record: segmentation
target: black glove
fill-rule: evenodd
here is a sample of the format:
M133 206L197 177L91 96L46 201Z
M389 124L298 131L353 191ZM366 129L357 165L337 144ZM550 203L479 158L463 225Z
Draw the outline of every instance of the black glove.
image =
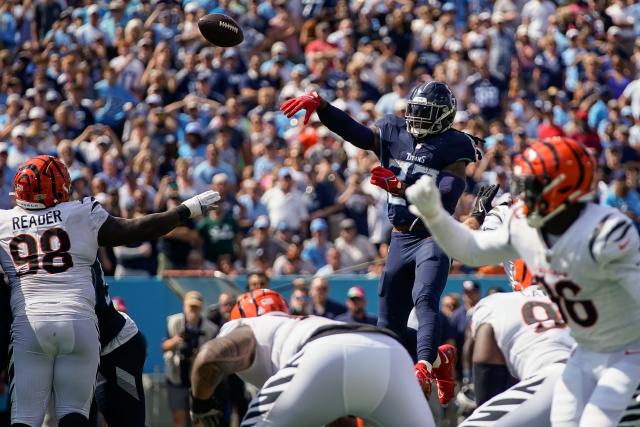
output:
M193 422L196 423L201 423L206 427L222 427L224 424L224 415L222 407L218 401L214 398L204 400L198 399L192 396L191 399L191 411L190 415Z
M499 185L491 185L489 186L482 186L479 191L474 201L472 206L472 210L470 215L477 219L480 224L482 224L487 213L491 210L492 206L492 202L497 193L499 189Z

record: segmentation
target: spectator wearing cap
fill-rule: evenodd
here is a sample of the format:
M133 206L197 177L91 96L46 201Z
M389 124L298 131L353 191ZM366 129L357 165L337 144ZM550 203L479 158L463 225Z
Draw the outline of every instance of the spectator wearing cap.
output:
M479 110L480 114L485 121L489 122L495 119L499 119L502 113L502 102L504 86L504 81L498 76L491 73L485 57L476 61L476 66L477 72L472 75L466 80L470 88L470 100L471 104L470 108L475 108Z
M348 290L346 302L347 312L340 315L336 316L335 320L350 323L358 323L372 325L377 325L377 318L370 316L366 313L366 307L367 303L365 291L361 287L355 286Z
M8 143L0 142L0 209L10 209L14 206L12 198L9 194L13 191L13 180L15 172L14 169L10 168L7 164L9 149Z
M145 70L145 66L136 56L135 52L131 49L129 44L124 40L120 40L117 45L118 55L109 62L109 66L112 67L117 75L117 83L125 88L132 93L139 93L141 86L141 80Z
M77 29L74 34L77 42L82 46L90 47L94 45L99 38L106 39L107 36L100 27L100 6L93 4L87 8L88 22Z
M206 159L206 153L207 147L204 143L204 132L199 122L194 121L187 124L185 128L185 143L180 145L178 151L179 156L183 158L190 158L193 164L199 164Z
M553 137L558 136L564 136L564 131L561 127L556 124L554 120L553 107L550 101L544 101L542 109L542 122L538 126L537 134L539 139L542 140Z
M278 256L286 252L286 246L280 241L274 238L270 233L270 222L268 216L262 215L257 217L252 229L250 236L243 239L241 244L245 267L248 271L259 270L259 263L263 263L271 267Z
M277 62L280 66L280 76L285 82L292 72L295 65L288 57L289 53L285 43L281 41L277 41L272 46L270 52L271 56L268 60L261 63L259 70L262 75L267 75L272 68Z
M375 106L375 110L379 115L394 114L395 110L395 106L397 101L406 99L409 93L409 86L406 78L402 75L398 75L393 79L392 91L383 95L378 101Z
M511 65L513 57L516 55L515 36L512 30L506 24L506 16L501 12L495 12L492 18L493 26L488 30L489 47L489 67L490 71L493 75L500 76L504 81L508 81L511 76Z
M95 175L106 183L108 189L116 191L123 183L123 178L120 169L120 163L117 155L109 151L102 159L101 166L102 164L102 170Z
M334 301L328 297L329 289L329 280L325 277L315 277L311 282L311 289L310 291L311 301L309 314L325 317L330 319L334 319L338 316L346 312L346 307L338 302Z
M308 218L308 213L306 204L302 195L293 185L293 180L291 170L285 167L280 169L277 174L278 178L276 184L264 193L261 200L267 208L271 223L277 224L284 220L292 230L297 231L305 229Z
M257 182L252 179L245 179L242 184L242 190L237 199L239 204L244 207L245 216L241 220L241 225L245 230L252 226L259 216L263 215L268 216L268 211L265 205L260 201L261 194L261 190Z
M5 133L4 129L6 125L13 126L15 122L17 122L22 108L20 95L16 94L9 94L6 99L6 107L4 112L0 116L0 133Z
M104 79L95 84L94 89L98 97L98 107L95 117L97 122L107 125L114 129L121 130L124 124L125 118L124 105L129 102L133 103L137 102L134 96L128 89L117 83L117 76L114 69L110 66L106 66L103 71Z
M107 44L110 46L114 46L116 42L116 35L118 28L124 28L128 21L125 17L124 12L125 4L120 0L113 0L109 2L108 11L102 19L99 26L106 38Z
M11 12L11 2L5 0L0 6L0 45L6 48L13 49L16 43L16 38L17 22L15 16Z
M309 297L307 289L303 287L295 287L292 292L289 302L289 313L293 315L300 316L305 316L309 315Z
M288 243L287 249L285 254L279 256L275 261L273 265L273 276L290 275L310 275L314 273L316 269L312 264L301 258L302 248L302 240L297 236L293 236Z
M224 162L219 159L219 151L215 144L211 143L206 146L206 159L195 166L193 173L193 177L198 185L205 186L209 183L211 183L214 176L220 173L224 173L233 184L235 181L235 174L232 166Z
M201 240L199 234L195 229L195 225L192 220L188 220L181 225L159 239L158 252L158 272L168 269L186 269L188 266L188 259L190 254L194 248L199 248ZM169 197L166 203L166 209L168 210L178 206L182 201L178 196L174 195Z
M21 124L16 126L15 126L11 132L11 145L8 152L7 166L15 170L23 163L32 157L38 154L36 150L28 143L27 134L27 128Z
M333 245L328 240L328 224L324 218L315 218L310 225L311 238L305 241L302 256L305 260L313 264L316 269L319 269L326 264L327 252Z
M328 43L328 37L331 32L329 22L319 22L315 28L315 39L308 44L305 49L305 53L306 63L313 72L319 60L334 58L338 52L338 47L333 43Z
M183 311L167 317L167 333L162 345L163 356L168 389L168 401L174 427L188 426L190 374L193 360L198 350L203 344L216 336L219 330L217 326L206 318L203 313L204 301L202 294L196 291L190 291L184 294L183 303Z
M73 82L66 85L66 99L63 104L56 108L55 121L61 128L71 128L75 131L86 128L88 126L94 124L95 120L92 110L83 104L83 88L79 83ZM57 116L63 112L57 113L62 106L74 119L74 126L70 126L71 123L62 123L62 119Z
M70 174L77 172L83 173L86 165L76 158L76 154L73 146L71 140L63 140L56 146L56 152L57 156L65 165Z
M46 120L47 116L45 109L39 106L35 106L30 109L28 114L29 124L26 130L27 138L35 145L38 152L46 154L55 154L55 146L52 141L51 135L49 131L49 124Z
M549 0L528 0L523 8L521 16L523 24L528 27L528 35L533 40L537 40L546 33L549 19L556 11L556 6Z
M365 273L368 266L365 264L374 260L376 255L376 249L367 237L358 234L355 222L353 219L348 218L341 221L340 226L340 236L336 239L335 244L336 249L340 252L343 268L348 269L353 273Z
M254 179L260 181L275 168L278 164L282 162L282 158L278 154L276 141L266 139L263 145L264 149L263 153L255 159L254 166Z

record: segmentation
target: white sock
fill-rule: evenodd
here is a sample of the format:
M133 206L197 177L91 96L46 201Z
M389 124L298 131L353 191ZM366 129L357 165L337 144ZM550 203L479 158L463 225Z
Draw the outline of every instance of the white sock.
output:
M434 362L433 363L433 367L435 368L439 368L441 363L441 358L440 360L439 352Z

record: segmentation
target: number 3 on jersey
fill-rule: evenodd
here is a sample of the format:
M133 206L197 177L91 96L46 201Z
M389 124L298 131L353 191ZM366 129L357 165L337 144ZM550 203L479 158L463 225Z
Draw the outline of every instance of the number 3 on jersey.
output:
M69 251L71 247L70 239L66 231L60 228L53 228L44 232L41 237L39 244L34 236L27 234L21 234L13 238L10 243L10 250L16 269L16 274L18 277L30 274L36 274L40 268L44 269L47 273L54 274L64 272L73 266L73 260ZM40 255L40 251L43 253L42 262L39 262Z

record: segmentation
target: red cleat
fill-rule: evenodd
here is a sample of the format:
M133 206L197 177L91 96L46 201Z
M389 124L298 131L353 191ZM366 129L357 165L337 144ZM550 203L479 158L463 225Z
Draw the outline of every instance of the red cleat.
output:
M438 351L441 363L439 367L433 369L433 375L435 376L438 393L438 400L443 406L448 404L454 396L455 386L456 384L454 376L454 371L457 358L457 352L455 346L448 344L439 346Z
M415 366L415 373L416 377L426 399L430 398L432 386L432 382L434 379L433 374L430 370L430 366L429 366L423 361L419 361Z

